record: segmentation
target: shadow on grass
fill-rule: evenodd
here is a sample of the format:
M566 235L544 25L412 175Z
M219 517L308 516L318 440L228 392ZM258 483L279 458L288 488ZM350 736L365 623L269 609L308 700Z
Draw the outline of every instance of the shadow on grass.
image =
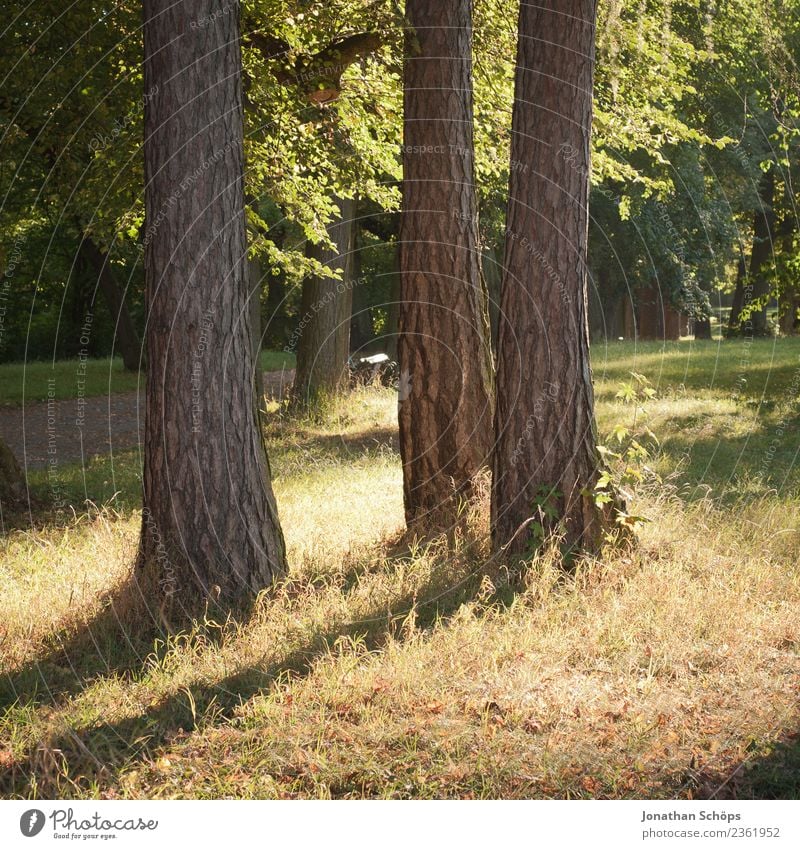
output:
M659 449L659 461L667 470L678 469L679 494L688 502L705 497L709 487L711 497L721 506L731 505L741 501L742 497L759 497L775 491L781 497L796 496L800 490L800 465L797 460L800 449L800 415L785 416L759 420L749 432L733 435L721 433L711 436L691 433L697 419L693 416L675 417L670 423L670 435L661 442Z
M700 776L696 782L695 798L724 800L755 799L769 800L776 799L800 799L800 731L785 731L760 753L737 764L733 764L717 773Z
M339 639L357 639L369 650L376 650L390 637L400 636L405 616L414 608L417 626L424 627L447 618L463 604L475 597L485 573L472 562L465 562L460 577L449 571L445 581L437 569L425 585L395 598L390 604L379 603L360 621L335 624L310 636L305 645L275 660L252 664L215 683L191 683L132 717L117 721L87 724L32 743L25 758L0 763L0 795L25 798L35 794L64 797L113 780L115 771L152 757L177 734L227 722L242 703L272 687L277 682L310 674L315 664ZM135 681L153 661L152 644L161 633L154 622L133 638L120 627L110 608L46 660L32 663L12 677L10 694L24 692L29 706L38 706L27 688L41 684L38 693L51 700L76 694L87 685L110 676L126 676ZM78 653L79 661L70 661L69 651L84 652L90 644L108 646L112 654L104 656L101 651L88 658ZM344 588L353 587L365 570L359 565L342 577ZM394 541L385 551L388 558L401 558L406 551L403 542ZM69 671L61 667L61 684L55 686L50 676L55 674L56 658L67 659ZM65 774L78 783L65 781ZM509 593L503 593L503 600L508 601ZM148 644L150 659L144 652Z
M322 458L346 461L373 456L376 451L390 449L395 452L399 452L399 438L396 427L375 426L367 430L355 433L335 434L321 434L307 431L294 434L289 440L285 436L280 439L280 444L275 446L270 452L270 456L274 461L279 473L281 460L296 452L306 453L316 463ZM277 442L277 438L273 434L272 438Z

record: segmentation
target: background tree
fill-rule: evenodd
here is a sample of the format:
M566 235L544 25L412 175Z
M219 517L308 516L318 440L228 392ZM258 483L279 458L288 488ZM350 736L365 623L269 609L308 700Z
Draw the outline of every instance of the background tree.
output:
M256 593L285 571L284 544L270 482L269 466L259 426L254 395L244 205L243 125L238 14L218 14L221 5L213 0L174 3L169 0L144 0L145 87L157 92L145 106L145 182L146 216L145 253L148 371L144 455L144 495L140 563L154 572L165 595L175 592L181 600L199 589L228 600Z
M0 522L3 522L4 513L10 508L17 508L26 498L26 491L25 480L14 455L4 441L0 437Z
M297 351L297 364L294 391L297 402L307 406L313 406L343 391L347 386L353 294L352 272L354 244L353 200L338 201L338 216L328 228L329 245L309 243L309 253L322 266L323 272L307 276L302 285L301 314L300 322L301 336Z
M399 356L403 389L399 411L400 444L403 468L406 519L411 523L439 511L445 516L452 511L454 493L469 494L474 476L488 460L490 441L490 356L485 303L480 274L472 126L473 118L471 59L471 0L450 0L434 4L421 0L408 0L406 11L409 27L404 76L403 198L400 235L401 294Z
M530 533L517 532L533 516L544 533L560 528L567 543L591 549L598 544L608 520L607 511L598 505L593 492L598 474L587 316L587 258L589 170L595 23L595 0L546 1L540 4L521 4L511 151L512 160L499 332L497 394L492 492L492 527L495 544L518 554L530 546Z

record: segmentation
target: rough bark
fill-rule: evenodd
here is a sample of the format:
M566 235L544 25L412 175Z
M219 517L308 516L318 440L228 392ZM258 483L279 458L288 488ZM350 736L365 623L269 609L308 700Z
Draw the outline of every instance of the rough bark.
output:
M269 464L258 424L254 390L243 188L243 132L238 11L221 15L219 0L144 0L145 88L157 92L145 105L145 262L148 372L144 454L144 496L139 565L156 578L162 603L182 604L199 591L225 603L253 596L285 571L285 549L271 486ZM195 20L213 20L213 26L191 26Z
M114 344L122 356L124 368L131 371L137 371L144 365L142 345L126 303L124 291L118 282L110 266L108 255L102 252L90 237L84 236L81 241L80 251L96 275L98 284L115 325L115 337Z
M399 422L406 520L448 523L457 505L456 494L470 496L475 475L489 460L491 424L491 356L484 293L481 282L474 175L470 0L444 0L438 3L408 0L405 14L415 34L408 33L404 76L403 207L400 234L401 295L398 350L401 375Z
M338 202L340 216L328 227L328 234L336 249L309 242L308 254L327 267L341 272L340 279L310 275L303 281L300 326L301 334L298 347L294 393L297 402L305 406L314 406L343 391L348 381L348 364L353 295L351 274L353 251L353 201L342 200Z
M596 549L612 511L598 508L592 495L599 467L596 439L588 340L587 297L588 188L594 49L595 3L591 0L546 1L521 5L511 152L512 158L498 352L497 396L492 494L492 529L495 546L506 546L509 553L525 553L552 530L559 530L569 548Z

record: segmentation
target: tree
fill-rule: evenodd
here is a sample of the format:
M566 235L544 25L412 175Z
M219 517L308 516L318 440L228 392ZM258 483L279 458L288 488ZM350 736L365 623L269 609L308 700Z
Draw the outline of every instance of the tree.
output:
M767 274L768 266L775 249L775 215L773 206L775 194L775 170L770 168L762 174L759 186L759 195L760 203L755 212L753 230L753 239L748 276L749 286L745 286L743 309L747 314L742 326L743 332L746 336L764 336L768 334L766 300L770 294L770 286Z
M475 474L488 462L491 418L490 370L491 362L484 295L480 275L472 129L471 0L445 0L439 3L409 0L406 10L409 26L404 82L403 200L400 235L401 296L398 349L402 383L399 422L406 519L410 524L436 513L446 520L455 506L454 495L470 495Z
M567 544L590 549L597 545L612 510L598 506L594 493L599 463L596 441L588 341L586 256L587 248L589 168L595 21L595 0L545 1L539 4L521 4L511 148L511 169L498 346L498 367L492 495L492 527L494 543L518 554L531 545L530 526L525 534L520 529L536 521L542 533L560 528Z
M144 0L145 89L156 92L145 107L145 270L147 309L146 340L148 363L144 456L144 501L139 563L155 575L164 596L183 600L199 590L227 601L253 595L285 571L284 543L271 487L269 465L260 430L254 393L243 184L243 128L238 10L221 15L221 4L212 0L174 3L170 0Z
M125 292L120 286L112 270L108 255L103 253L89 236L84 235L80 242L79 251L93 270L97 278L97 283L104 296L110 314L115 324L115 346L121 354L125 369L138 372L144 356L139 336L125 301Z
M308 275L303 282L301 304L301 336L297 351L297 361L294 391L297 401L303 405L313 406L327 398L334 396L344 389L347 380L353 293L351 275L353 260L353 217L354 205L352 200L339 200L338 205L338 217L327 229L332 245L308 243L309 255L330 272L339 272L338 278L318 274Z
M26 491L25 480L13 453L0 437L0 520L2 519L3 509L20 504L26 498Z

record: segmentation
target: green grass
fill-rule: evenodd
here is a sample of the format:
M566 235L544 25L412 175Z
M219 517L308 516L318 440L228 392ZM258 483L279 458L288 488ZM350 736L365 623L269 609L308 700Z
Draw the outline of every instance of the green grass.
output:
M800 338L746 342L614 343L593 348L598 418L601 433L608 433L618 422L629 423L633 412L614 398L621 383L630 380L631 371L646 374L658 394L647 406L647 423L659 439L651 463L659 474L679 486L685 498L704 498L710 489L711 498L732 503L742 496L759 497L775 489L784 497L796 497L800 491L800 400ZM116 454L113 463L106 457L94 457L85 468L69 465L61 469L59 481L69 499L79 509L86 499L96 504L107 504L113 495L116 509L129 510L138 506L141 483L138 451ZM268 439L276 469L282 470L285 458L305 465L322 463L320 441L301 447L299 431L290 438L284 429L295 425L275 414ZM276 352L262 352L264 370L293 366L291 356ZM31 482L46 503L50 490L44 470L32 473ZM325 441L326 451L342 450L342 443L333 438Z
M263 371L278 371L292 369L295 367L296 359L295 354L287 352L262 350L261 355L261 366Z
M83 397L95 397L137 390L145 377L135 372L124 371L121 358L87 359L83 365L78 359L52 362L35 361L0 365L0 403L14 405L38 401L76 398L82 391ZM267 350L261 352L262 371L277 371L294 368L295 360L294 354Z
M606 344L596 344L592 349L592 362L598 397L603 400L612 397L620 381L627 379L631 371L641 372L647 376L660 395L677 395L683 393L697 397L724 399L735 396L743 402L787 402L796 399L800 385L800 338L777 339L696 341L638 343L613 341Z
M125 371L120 358L89 359L82 365L77 359L52 362L33 361L26 363L13 363L0 366L0 403L14 405L43 401L54 398L59 400L77 398L82 388L84 397L93 397L136 390L143 377L137 373Z
M784 496L796 497L800 489L800 402L800 339L777 339L771 340L702 342L640 343L617 342L592 349L600 428L607 431L626 414L614 397L620 384L630 379L631 371L644 374L656 390L656 397L646 404L648 424L661 442L655 457L655 468L665 477L672 476L687 497L703 497L709 489L713 498L732 502L742 496L761 496L774 489Z
M645 373L658 391L647 405L647 421L660 441L650 461L664 481L649 479L635 491L633 508L648 517L636 548L580 563L572 575L562 573L550 552L535 561L524 580L511 580L503 562L487 563L487 503L479 498L450 539L404 540L401 474L395 431L396 397L391 390L363 389L335 406L326 420L298 420L274 408L266 430L291 567L288 581L262 598L247 621L203 622L166 638L126 613L140 518L137 454L94 460L86 470L58 469L77 515L40 515L41 527L9 533L0 544L0 791L14 797L192 798L463 797L652 798L699 797L796 797L799 791L796 712L800 670L800 480L794 455L800 444L795 383L800 342L780 340L752 343L613 344L593 351L601 430L631 419L632 410L613 396L632 371ZM37 472L33 489L46 500L49 481Z

